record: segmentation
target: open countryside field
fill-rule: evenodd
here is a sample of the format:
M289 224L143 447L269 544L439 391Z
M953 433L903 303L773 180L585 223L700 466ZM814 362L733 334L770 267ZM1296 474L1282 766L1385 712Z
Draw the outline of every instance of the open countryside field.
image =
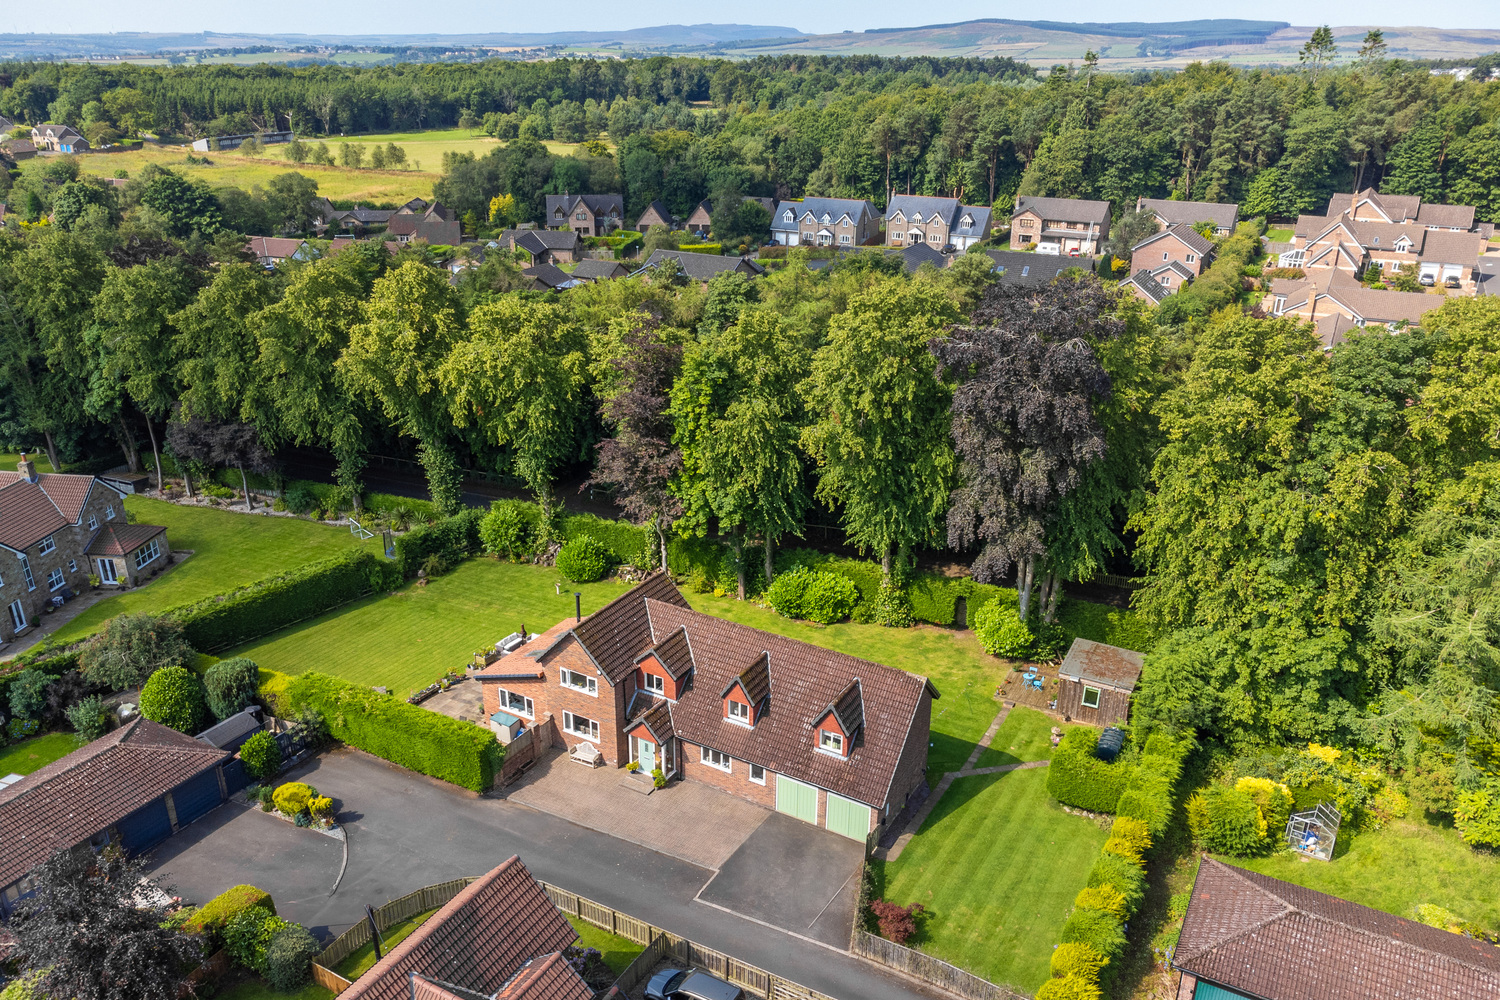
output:
M378 540L357 541L346 528L298 519L254 515L207 508L181 506L159 500L131 496L125 500L126 508L138 523L165 525L172 549L192 549L195 554L152 583L102 600L59 629L53 639L66 642L87 637L111 617L126 612L158 612L211 596L320 559L328 558L356 545L377 546Z

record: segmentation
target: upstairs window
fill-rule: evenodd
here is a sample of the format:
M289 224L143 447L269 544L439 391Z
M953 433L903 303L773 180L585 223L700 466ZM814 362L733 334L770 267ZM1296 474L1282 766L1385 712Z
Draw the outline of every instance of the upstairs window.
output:
M1196 261L1196 256L1190 253L1186 255L1186 263L1191 264Z
M843 736L837 733L826 730L819 730L819 749L828 752L843 756Z
M562 686L568 687L597 697L598 691L596 678L580 672L564 668L560 672L560 682Z
M98 527L97 517L91 513L88 520L88 526L90 530L96 530Z
M750 705L731 699L727 704L728 719L746 725L750 725Z
M54 551L56 547L53 536L49 535L40 542L38 546L38 555L45 555Z
M36 590L36 587L32 571L27 556L23 554L18 557L26 584L28 591Z
M106 520L113 520L115 517L115 510L113 504L108 504L105 509Z
M794 219L794 215L792 211L789 210L784 213L783 218L785 222L792 222Z
M665 679L659 675L645 672L644 677L645 684L644 685L645 690L657 694L664 694L665 686Z

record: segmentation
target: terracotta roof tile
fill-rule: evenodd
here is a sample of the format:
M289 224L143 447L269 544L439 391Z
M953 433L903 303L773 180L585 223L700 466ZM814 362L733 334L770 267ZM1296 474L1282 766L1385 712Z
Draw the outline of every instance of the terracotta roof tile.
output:
M0 543L18 551L25 549L58 530L71 524L40 486L17 478L0 488Z
M658 743L663 743L674 734L669 703L666 699L649 697L638 693L632 708L645 704L645 708L634 715L626 728L626 732L643 723L656 738Z
M686 608L687 602L665 574L657 572L649 576L643 583L605 605L571 630L594 660L610 683L617 684L634 670L637 655L653 644L652 624L646 608L647 601L666 602ZM665 640L670 629L660 633Z
M726 687L719 697L725 697L736 684L741 687L752 706L759 705L770 693L769 655L763 651Z
M534 959L521 968L509 983L496 994L495 1000L593 1000L593 991L560 952Z
M123 556L133 552L150 540L166 531L165 526L108 522L97 532L85 551L85 555L94 556Z
M1201 863L1172 964L1199 978L1237 991L1272 1000L1464 1000L1500 996L1500 950L1486 942L1468 938L1206 858Z
M177 786L231 758L230 754L154 722L139 718L0 790L0 867L0 885L6 885L45 860L53 852L79 844Z
M1144 654L1134 651L1081 638L1075 638L1058 672L1062 675L1100 682L1128 692L1133 689L1141 673L1144 661Z
M653 655L674 679L681 679L693 666L692 652L687 640L685 630L678 629L656 644L636 659L637 663L648 655Z
M531 959L565 949L577 939L577 934L515 855L469 885L340 995L346 1000L410 1000L414 972L436 982L487 995L495 994Z

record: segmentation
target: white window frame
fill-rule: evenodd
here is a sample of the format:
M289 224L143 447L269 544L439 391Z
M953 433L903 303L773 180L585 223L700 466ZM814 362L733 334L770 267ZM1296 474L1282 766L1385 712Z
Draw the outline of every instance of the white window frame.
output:
M70 559L68 564L69 572L77 572L77 564L76 560Z
M935 233L929 233L927 238L929 243L940 243L944 240L940 231Z
M1081 700L1081 706L1093 709L1098 709L1102 698L1102 689L1094 686L1084 685ZM1089 701L1091 693L1093 697L1092 703Z
M731 698L726 700L726 718L730 721L746 727L750 726L751 706Z
M511 714L534 720L535 716L534 700L518 692L513 692L505 688L498 688L497 694L501 710ZM519 699L523 704L519 706L513 703L513 699Z
M665 678L660 675L647 671L643 671L644 680L643 689L651 693L665 696Z
M106 505L105 512L106 516L106 520L112 520L116 517L114 505L112 503Z
M733 758L723 752L704 746L700 746L700 761L706 766L720 770L727 774L732 774L732 768Z
M90 530L97 530L98 524L97 516L91 513L89 517L88 525Z
M852 244L852 237L847 234L840 234L838 238L840 244Z
M565 732L588 740L596 744L600 742L599 731L599 722L564 710L563 715L563 727ZM581 731L577 726L579 722L588 724Z
M35 591L36 585L32 570L30 566L28 557L23 553L19 555L19 560L28 591Z
M560 671L560 686L582 693L586 693L594 697L598 698L598 683L596 677L591 677L586 674L563 667ZM576 683L571 678L579 679Z
M841 734L825 729L820 728L818 750L821 752L843 757L844 738Z
M10 623L14 632L29 626L30 622L26 615L25 608L21 600L17 599L10 604L7 609L10 615Z
M56 550L56 546L54 536L49 535L38 543L37 553L39 556L48 554Z
M137 570L142 569L156 560L160 555L160 547L157 539L153 538L145 544L138 548L133 555L133 561Z
M66 579L61 567L55 567L49 571L47 580L49 587L49 592L54 592L63 588L66 584Z
M1191 264L1196 262L1196 255L1190 253L1186 255L1186 263Z
M892 240L903 240L905 235L904 231L893 231L890 235Z
M764 785L766 784L766 770L760 765L752 763L749 766L749 780L753 783Z

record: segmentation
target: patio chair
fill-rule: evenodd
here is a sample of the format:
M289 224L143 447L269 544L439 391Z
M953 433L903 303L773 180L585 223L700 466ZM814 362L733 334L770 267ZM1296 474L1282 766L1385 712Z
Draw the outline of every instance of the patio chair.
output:
M597 766L603 762L604 758L598 747L590 743L579 743L573 747L569 755L571 760L584 764L592 768Z

